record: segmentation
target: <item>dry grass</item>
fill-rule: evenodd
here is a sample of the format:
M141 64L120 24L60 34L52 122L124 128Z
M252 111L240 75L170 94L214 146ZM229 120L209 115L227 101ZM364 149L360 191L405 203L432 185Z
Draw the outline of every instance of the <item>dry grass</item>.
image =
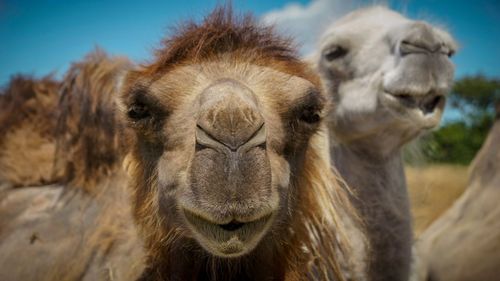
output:
M466 187L468 178L467 166L462 166L439 164L434 164L420 167L412 167L410 166L405 168L408 182L409 192L414 220L415 235L417 236L437 218L441 214L462 194Z

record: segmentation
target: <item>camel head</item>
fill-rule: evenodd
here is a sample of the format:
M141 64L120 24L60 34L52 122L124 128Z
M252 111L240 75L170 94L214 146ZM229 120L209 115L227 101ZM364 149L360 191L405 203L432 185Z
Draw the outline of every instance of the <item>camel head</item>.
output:
M164 42L164 47L158 51L156 62L136 71L130 72L124 80L122 98L122 109L129 125L135 132L129 170L133 180L135 215L149 244L159 241L164 245L176 239L184 239L184 246L196 249L198 245L212 256L223 258L240 257L249 253L258 245L265 242L287 223L297 204L297 177L301 172L309 140L320 128L327 99L320 90L319 80L307 66L298 60L286 41L273 35L270 29L257 26L249 20L238 21L222 10L214 12L203 24L188 23L172 37Z
M427 130L435 127L439 124L445 103L446 96L452 86L454 67L450 59L457 47L451 36L444 31L425 22L410 20L395 12L382 7L373 7L359 10L347 15L336 22L325 32L320 41L319 53L315 57L315 63L323 79L326 88L336 103L336 108L332 113L332 129L340 141L345 143L368 142L376 149L389 149L400 146ZM380 140L380 146L373 144L374 140Z

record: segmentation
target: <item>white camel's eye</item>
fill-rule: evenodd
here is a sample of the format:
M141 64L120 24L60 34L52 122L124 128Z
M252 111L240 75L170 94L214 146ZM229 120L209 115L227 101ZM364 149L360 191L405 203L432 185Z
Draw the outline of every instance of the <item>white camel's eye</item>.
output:
M348 52L348 50L347 49L340 46L333 46L324 50L323 55L324 58L328 61L332 61L339 58L344 57Z

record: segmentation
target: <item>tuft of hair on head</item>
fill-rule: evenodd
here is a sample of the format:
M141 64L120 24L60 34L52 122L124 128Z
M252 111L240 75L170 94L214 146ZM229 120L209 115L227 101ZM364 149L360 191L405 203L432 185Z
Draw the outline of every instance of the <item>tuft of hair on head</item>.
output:
M56 169L62 170L63 181L71 186L80 188L91 193L97 181L110 174L116 168L121 166L121 161L125 153L125 129L116 111L116 99L118 94L121 76L133 66L125 57L109 57L98 47L81 61L73 64L63 79L59 104L61 110L56 129L57 142L56 159Z
M275 31L273 26L263 26L250 14L246 14L240 17L236 16L230 6L219 6L200 23L189 21L179 25L171 31L173 35L162 41L162 47L156 50L155 63L148 67L149 74L155 73L159 75L180 64L197 63L214 59L221 55L226 56L230 54L241 60L250 61L254 63L260 62L264 64L270 60L275 62L296 63L301 62L291 38L278 35Z

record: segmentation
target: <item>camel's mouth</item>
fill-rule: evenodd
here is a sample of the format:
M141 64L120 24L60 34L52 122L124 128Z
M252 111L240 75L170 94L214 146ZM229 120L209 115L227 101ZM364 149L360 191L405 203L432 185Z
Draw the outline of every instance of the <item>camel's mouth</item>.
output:
M273 213L267 214L255 220L247 222L238 221L234 219L227 223L218 223L214 222L185 209L183 213L189 226L192 230L197 241L208 251L216 256L229 257L235 257L243 255L247 253L253 249L264 235L269 227L273 218Z
M424 127L432 128L438 124L443 110L446 98L443 94L433 93L433 92L425 94L411 94L403 92L391 93L393 92L384 91L384 97L383 102L393 110L409 117L414 120L420 121L424 124Z
M397 101L401 105L405 107L412 108L417 108L421 110L425 114L430 114L434 112L438 107L441 103L445 101L445 97L441 94L430 93L419 95L421 94L411 94L403 92L399 93L394 93L386 91L385 90L385 94L387 98Z

